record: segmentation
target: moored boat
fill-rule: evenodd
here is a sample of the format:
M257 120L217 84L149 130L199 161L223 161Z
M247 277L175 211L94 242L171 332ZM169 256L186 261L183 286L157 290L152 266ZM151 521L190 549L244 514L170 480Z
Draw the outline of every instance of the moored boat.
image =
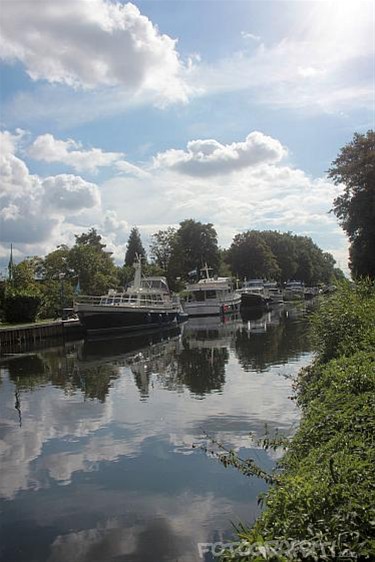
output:
M284 302L284 298L282 290L278 287L277 282L273 281L266 281L265 283L264 281L264 286L265 294L266 294L270 305L283 304Z
M147 330L166 327L178 323L180 319L181 305L177 297L172 297L165 277L142 277L141 268L141 259L134 264L135 272L133 284L125 290L121 291L110 289L106 295L98 296L81 296L76 298L74 309L82 324L88 332L95 333L106 331L130 331Z
M238 311L240 306L241 298L234 290L230 277L210 277L209 273L210 269L207 265L201 271L206 275L196 283L187 285L187 297L184 306L185 312L190 316L198 316L219 315L231 313Z
M244 282L242 288L238 289L237 292L241 298L241 306L246 307L263 307L267 306L268 299L265 292L264 282L263 279L251 279Z
M284 293L284 300L289 301L296 300L300 300L304 299L304 285L301 281L297 281L293 280L292 281L288 281L285 286Z

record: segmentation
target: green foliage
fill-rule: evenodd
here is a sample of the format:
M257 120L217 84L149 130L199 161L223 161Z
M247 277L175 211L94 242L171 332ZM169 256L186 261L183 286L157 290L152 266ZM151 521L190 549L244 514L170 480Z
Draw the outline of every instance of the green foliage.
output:
M64 274L65 278L69 277L70 273L68 265L68 259L70 250L68 246L64 245L59 245L56 250L49 253L41 262L39 266L39 274L45 279L49 280L54 279L58 279L60 274ZM76 239L80 237L76 237Z
M276 259L280 272L280 280L284 282L295 278L298 266L298 256L296 242L291 233L282 233L275 231L265 231L261 233L263 239L268 245Z
M235 236L226 258L234 273L240 277L273 279L283 281L294 278L304 282L307 286L316 285L320 283L330 283L333 277L335 261L331 254L324 252L308 237L294 235L290 233L281 233L274 231L248 231Z
M206 263L212 268L214 273L217 273L219 267L220 259L217 238L217 234L212 224L204 224L191 219L181 222L176 234L176 240L171 257L170 270L187 280L189 271L196 269L199 271Z
M40 286L41 294L41 306L39 314L40 318L56 318L61 316L63 308L67 308L72 307L74 295L74 288L73 286L74 280L64 279L63 281L52 279L48 279Z
M142 244L142 243L139 231L137 227L133 227L130 233L127 245L127 248L125 256L125 266L133 266L137 256L141 256L146 257L146 253Z
M89 233L76 236L76 243L69 252L66 260L68 275L76 280L79 279L81 292L85 294L99 295L107 292L108 288L118 286L117 270L110 253L105 251L105 245L101 243L101 236L96 233L95 229L91 229Z
M234 273L241 278L255 278L262 277L272 279L278 279L281 273L274 254L260 232L254 231L247 231L247 232L236 235L228 252L227 259Z
M13 266L13 278L12 285L14 289L22 291L28 290L35 291L37 286L35 278L36 274L36 269L38 261L38 258L28 258Z
M37 294L19 290L11 290L6 293L4 301L4 318L6 322L12 323L35 322L41 303L41 297Z
M150 254L153 261L157 265L167 274L169 267L170 262L174 249L176 242L176 229L170 227L165 230L160 230L151 236Z
M119 267L117 269L117 275L118 283L120 287L125 287L134 279L134 275L135 271L133 266L129 266L123 265L125 266Z
M87 233L83 233L80 235L75 235L76 241L76 245L81 246L88 246L94 248L98 251L104 250L105 246L101 241L102 239L101 235L98 234L95 228L91 228Z
M375 555L375 488L373 484L373 468L375 464L375 290L370 281L364 281L351 288L348 283L341 284L337 293L324 302L314 319L318 355L314 363L300 372L295 388L298 402L303 407L303 416L299 429L290 442L286 453L279 464L280 471L264 498L265 509L251 529L241 526L236 529L239 539L252 546L251 555L237 556L229 551L223 556L223 560L264 560L275 561L298 560L336 560L345 555L350 559L373 559ZM296 555L296 545L303 550L304 555Z
M348 356L359 350L368 349L375 346L375 287L369 280L363 280L353 287L347 282L341 284L339 290L323 301L318 313L314 317L314 334L316 346L321 361L326 361L341 355Z
M355 133L352 141L343 147L328 172L328 176L332 179L336 185L344 184L344 191L334 200L333 210L343 228L351 241L350 254L350 267L354 277L365 276L375 277L375 134L373 130L369 130L366 134Z

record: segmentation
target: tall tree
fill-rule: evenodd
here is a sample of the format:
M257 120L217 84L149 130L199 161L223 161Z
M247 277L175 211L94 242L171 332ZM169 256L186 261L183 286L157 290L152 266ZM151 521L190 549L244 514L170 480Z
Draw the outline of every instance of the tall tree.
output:
M179 274L186 279L190 271L195 270L199 270L207 263L212 269L214 273L218 272L220 261L220 257L216 231L211 223L205 224L188 218L181 223L176 235L176 241L171 258L174 268L179 269Z
M284 282L295 277L298 266L298 261L297 250L294 238L291 233L282 233L275 231L263 231L261 233L263 238L269 246L277 261L280 271L280 280Z
M105 251L105 244L102 243L102 237L97 233L95 229L91 229L88 233L76 237L76 243L69 252L67 260L68 267L74 277L79 279L81 291L87 294L101 294L106 292L109 288L118 285L117 271L110 252Z
M150 254L153 261L167 274L174 247L176 243L176 228L169 227L165 230L160 230L156 233L152 235L151 239L150 250Z
M347 234L350 241L350 260L349 265L354 277L363 276L369 276L375 279L375 134L373 130L369 130L366 134L355 133L352 141L343 147L328 171L328 175L336 185L344 184L344 191L333 201L333 210L338 219L340 224Z
M130 233L127 245L127 248L125 256L125 266L132 266L135 260L137 255L140 256L146 257L146 253L143 246L138 228L137 227L133 227Z
M277 279L280 275L280 269L273 253L260 232L254 231L248 231L235 236L228 252L227 259L233 272L241 278L260 278Z
M91 228L87 233L83 233L80 235L75 235L76 245L85 246L89 246L98 250L99 251L105 249L106 245L102 243L102 236L98 234L95 228Z

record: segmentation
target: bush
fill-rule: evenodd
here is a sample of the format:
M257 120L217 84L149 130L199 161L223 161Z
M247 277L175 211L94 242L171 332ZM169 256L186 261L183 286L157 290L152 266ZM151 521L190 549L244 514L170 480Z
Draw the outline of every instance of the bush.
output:
M257 547L262 556L235 558L228 553L223 559L284 561L289 560L337 560L346 552L350 559L370 560L375 558L375 489L373 475L375 463L375 295L373 283L362 281L353 288L344 283L337 293L324 302L314 319L316 349L318 353L314 363L300 372L296 385L297 399L303 410L301 424L279 466L276 481L264 497L266 507L252 529L242 527L237 530L239 538ZM308 553L302 556L291 556L287 545L306 543ZM271 550L275 541L286 546L284 550ZM325 552L319 550L325 545Z
M338 291L323 301L318 312L314 315L313 319L315 346L321 362L326 362L341 355L349 356L360 350L375 349L375 319L374 315L375 305L375 290L374 283L369 280L362 280L352 287L346 282L341 284Z
M5 295L4 304L4 313L5 321L10 323L31 322L35 322L41 303L41 299L38 295L23 293L14 293Z

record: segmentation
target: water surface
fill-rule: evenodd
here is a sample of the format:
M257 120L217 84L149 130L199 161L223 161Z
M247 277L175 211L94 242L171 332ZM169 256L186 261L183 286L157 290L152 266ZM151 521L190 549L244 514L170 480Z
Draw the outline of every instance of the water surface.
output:
M299 368L311 360L308 325L304 308L282 307L265 314L231 318L224 323L217 318L190 319L182 328L158 334L143 334L133 337L75 342L36 352L0 359L0 558L5 562L100 562L113 560L119 562L189 562L199 560L197 543L223 540L232 536L231 522L253 522L259 511L256 498L267 486L257 478L246 478L233 469L227 469L193 444L208 444L208 435L252 458L265 469L272 470L276 458L256 446L253 438L264 436L266 423L271 433L276 427L287 434L294 433L300 414L290 397L292 380Z

